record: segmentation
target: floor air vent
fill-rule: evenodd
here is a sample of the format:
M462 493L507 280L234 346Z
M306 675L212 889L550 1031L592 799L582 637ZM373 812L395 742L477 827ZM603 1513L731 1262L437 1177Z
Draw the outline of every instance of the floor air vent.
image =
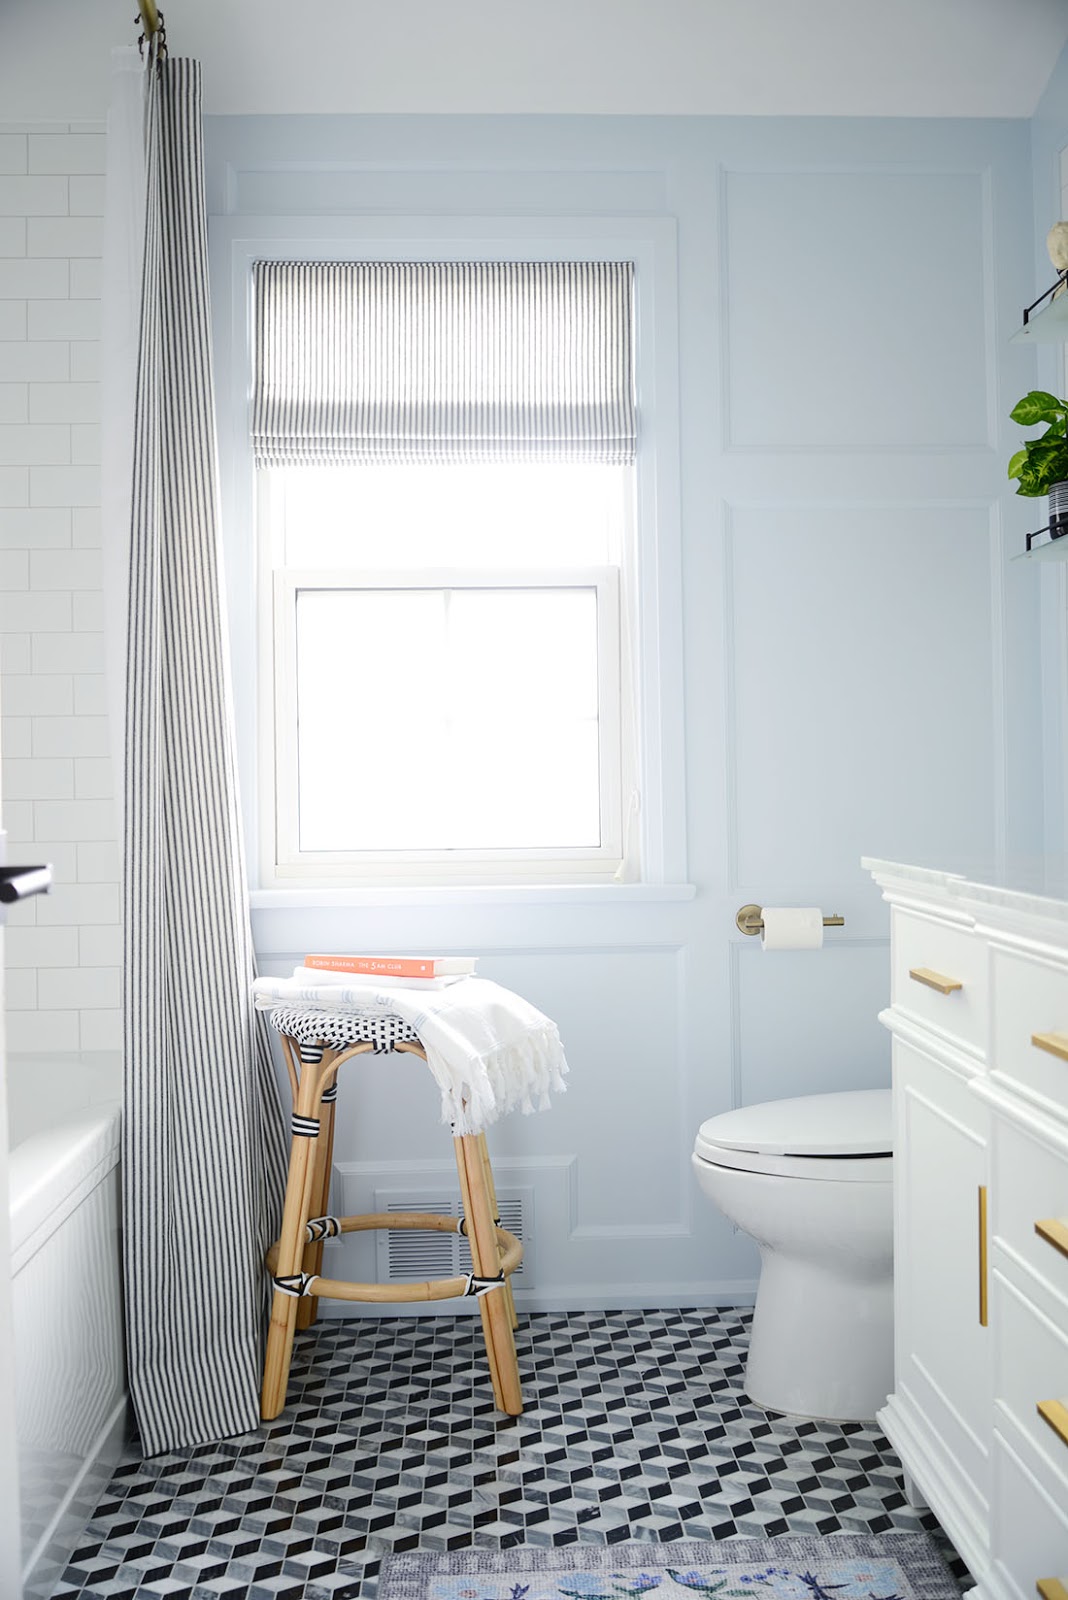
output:
M447 1278L472 1271L468 1240L459 1234L399 1229L385 1229L377 1234L377 1281L384 1283L417 1282L432 1278ZM463 1214L459 1194L451 1195L436 1191L376 1189L373 1209L383 1213L413 1211L457 1217ZM523 1242L533 1204L532 1189L501 1190L498 1197L502 1226ZM512 1276L517 1285L527 1281L524 1260Z

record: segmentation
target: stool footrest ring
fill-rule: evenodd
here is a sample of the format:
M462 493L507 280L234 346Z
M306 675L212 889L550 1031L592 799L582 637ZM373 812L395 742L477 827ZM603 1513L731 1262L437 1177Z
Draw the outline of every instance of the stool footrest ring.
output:
M266 1263L276 1288L282 1293L292 1297L315 1296L320 1298L379 1303L408 1303L480 1296L505 1287L510 1276L522 1261L522 1243L506 1229L497 1225L495 1229L500 1256L500 1272L495 1278L471 1273L416 1283L357 1283L304 1273L277 1276L278 1241L267 1252ZM435 1214L406 1212L367 1214L348 1217L311 1219L305 1228L309 1242L346 1233L399 1228L455 1233L461 1231L457 1218ZM311 1233L321 1225L327 1225L321 1233Z

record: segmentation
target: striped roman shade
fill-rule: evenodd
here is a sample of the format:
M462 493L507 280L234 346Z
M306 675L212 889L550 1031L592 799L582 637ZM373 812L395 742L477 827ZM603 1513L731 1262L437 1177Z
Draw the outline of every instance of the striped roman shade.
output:
M483 462L519 460L625 463L635 459L636 431L632 349L633 264L628 262L255 262L255 360L251 431L257 464Z

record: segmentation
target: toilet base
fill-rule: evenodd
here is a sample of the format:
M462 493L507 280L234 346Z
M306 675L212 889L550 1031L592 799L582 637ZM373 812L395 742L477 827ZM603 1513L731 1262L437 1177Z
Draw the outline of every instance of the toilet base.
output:
M755 1305L745 1387L751 1402L765 1409L812 1420L872 1422L893 1387L892 1278L886 1273L857 1277L855 1260L847 1277L812 1262L799 1263L762 1247L762 1271Z

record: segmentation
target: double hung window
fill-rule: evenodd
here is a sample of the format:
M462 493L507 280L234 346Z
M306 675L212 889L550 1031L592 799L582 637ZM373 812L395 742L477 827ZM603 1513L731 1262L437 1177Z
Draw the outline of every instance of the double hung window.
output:
M268 879L280 882L608 880L627 864L637 756L630 637L635 435L631 265L618 262L263 262L254 263L255 318L253 436L259 502L261 626L270 645L271 671L262 677Z

